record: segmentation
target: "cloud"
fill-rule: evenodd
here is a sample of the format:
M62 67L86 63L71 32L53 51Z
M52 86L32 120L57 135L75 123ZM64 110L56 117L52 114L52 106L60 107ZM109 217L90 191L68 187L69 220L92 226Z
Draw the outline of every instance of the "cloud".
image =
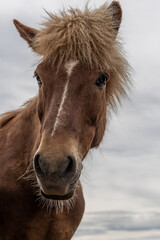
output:
M86 240L93 239L100 239L131 240L136 239L143 240L150 239L148 240L154 239L158 239L160 236L160 212L141 212L113 211L109 211L107 212L103 212L89 213L85 215L85 218L81 225L81 228L77 231L75 239L79 240L85 238Z

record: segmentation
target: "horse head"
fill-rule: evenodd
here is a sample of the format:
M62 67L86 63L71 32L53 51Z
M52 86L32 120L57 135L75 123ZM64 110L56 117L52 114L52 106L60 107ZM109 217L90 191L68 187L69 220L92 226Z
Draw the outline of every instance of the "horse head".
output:
M99 145L104 135L106 123L106 115L109 114L109 109L114 107L117 100L120 96L125 94L125 89L128 79L127 69L128 65L121 52L118 40L117 35L121 21L122 12L120 6L117 2L113 2L110 6L104 5L98 9L92 10L86 8L83 12L78 10L70 9L69 12L63 12L58 16L48 13L49 17L48 21L44 23L42 28L39 30L26 26L14 19L14 23L22 38L26 40L33 51L42 56L41 61L34 74L39 86L38 100L36 109L37 117L37 122L34 129L39 129L39 136L37 140L38 146L33 159L33 164L36 177L42 196L49 199L60 200L70 199L74 194L82 169L82 163L89 150Z

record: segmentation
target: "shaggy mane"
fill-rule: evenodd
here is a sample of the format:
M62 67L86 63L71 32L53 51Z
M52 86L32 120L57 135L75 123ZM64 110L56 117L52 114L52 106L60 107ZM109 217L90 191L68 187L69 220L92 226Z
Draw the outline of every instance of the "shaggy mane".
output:
M97 9L93 10L89 9L87 5L84 11L77 9L70 8L68 11L60 11L59 15L55 15L51 13L47 13L49 17L48 16L48 21L42 24L42 29L38 31L35 41L35 47L39 54L43 55L44 60L52 61L54 63L61 64L69 61L70 60L78 60L92 68L105 69L112 66L117 61L123 57L119 53L119 46L115 40L117 32L115 30L117 22L113 22L113 10L115 9L110 9L107 4L105 4Z
M11 111L5 113L0 115L0 129L1 129L10 121L21 113L24 113L26 115L31 112L32 108L34 112L34 110L37 102L37 97L35 97L31 99L24 104L21 108Z
M67 62L71 60L78 61L92 69L97 69L106 72L111 76L112 82L110 91L107 95L109 103L108 104L113 107L115 106L116 99L120 100L120 96L125 94L125 90L129 85L129 77L128 70L129 68L128 63L124 57L121 44L117 40L117 35L118 23L115 19L113 22L113 15L116 14L115 9L110 7L106 4L95 10L86 7L84 11L71 8L67 11L62 11L57 15L48 12L48 18L46 22L42 24L42 28L38 32L35 38L34 44L34 48L38 54L42 55L43 57L42 61L56 65L58 69Z

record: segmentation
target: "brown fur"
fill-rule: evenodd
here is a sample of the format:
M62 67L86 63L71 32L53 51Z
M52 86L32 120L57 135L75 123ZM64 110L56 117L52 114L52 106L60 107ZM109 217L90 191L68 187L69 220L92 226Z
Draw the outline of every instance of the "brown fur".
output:
M22 110L23 109L16 109L18 110L8 112L3 114L2 116L1 114L0 121L0 128L1 128L5 125L11 120L17 116Z
M82 162L90 149L99 145L103 137L106 124L106 113L108 118L108 109L114 107L116 100L120 101L120 97L125 95L125 90L128 86L128 64L121 52L121 47L116 38L121 21L121 8L117 2L113 2L110 6L104 5L98 9L91 11L88 7L83 11L71 9L67 12L63 11L58 15L49 14L49 19L40 31L26 26L14 20L15 25L20 34L34 51L43 56L41 61L36 70L36 74L42 82L38 96L29 101L20 109L2 115L0 119L0 213L0 240L70 240L80 223L84 210L84 200L81 185L79 179L82 168ZM106 85L99 89L94 83L102 71L109 75L109 79ZM71 199L63 201L46 200L42 195L42 191L50 197L57 196L62 197L73 191L74 195ZM63 98L65 103L58 119L58 127L54 131L54 126ZM73 61L77 61L72 71L66 70L66 66ZM36 167L35 160L38 155L38 171ZM68 87L64 97L67 81ZM44 204L44 208L39 204Z
M33 169L32 167L27 170L30 163L36 150L37 146L36 142L39 137L38 130L39 132L39 126L36 113L37 97L30 102L21 111L14 112L16 117L10 120L10 116L6 117L5 114L6 123L0 130L0 163L1 167L0 172L0 237L1 240L47 240L51 239L56 240L70 240L80 222L84 209L84 200L80 184L80 182L76 192L77 196L75 201L74 208L70 208L70 212L65 208L62 213L57 214L55 210L56 205L52 204L50 207L50 202L43 203L36 194L37 189L35 176L33 176ZM75 210L77 213L75 216Z

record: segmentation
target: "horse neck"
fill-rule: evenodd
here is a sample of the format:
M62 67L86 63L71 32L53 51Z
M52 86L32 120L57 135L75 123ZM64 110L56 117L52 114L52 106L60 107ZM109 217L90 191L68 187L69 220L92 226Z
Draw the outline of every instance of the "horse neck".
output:
M0 156L1 154L0 162L3 161L4 166L4 170L8 168L9 166L14 168L18 174L22 174L30 163L32 162L33 156L39 143L39 141L40 125L36 111L37 105L37 98L35 98L27 104L21 112L20 112L1 129L0 134L1 139L0 144Z

